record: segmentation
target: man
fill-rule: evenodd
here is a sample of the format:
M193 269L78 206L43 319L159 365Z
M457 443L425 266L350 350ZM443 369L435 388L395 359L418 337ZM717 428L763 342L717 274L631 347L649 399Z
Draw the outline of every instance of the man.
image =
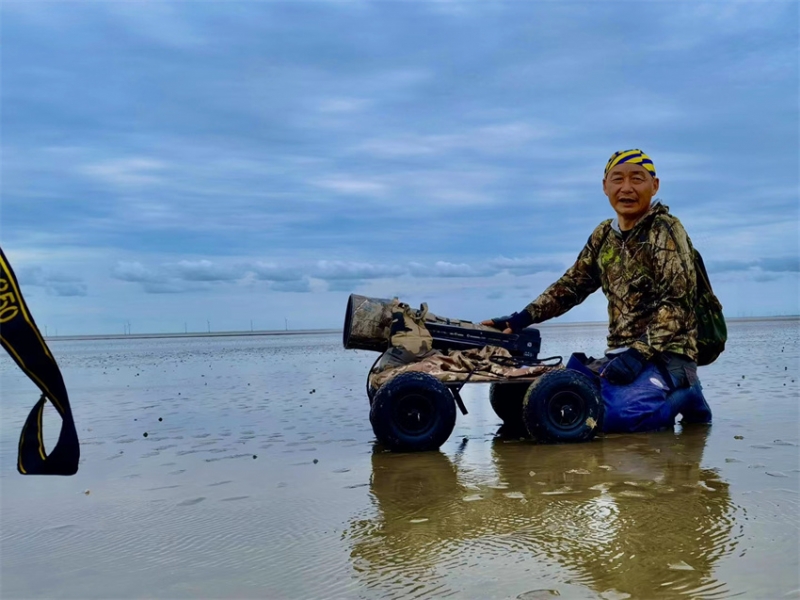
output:
M696 326L695 322L696 280L690 240L680 222L662 203L652 201L660 186L652 160L638 148L614 153L606 165L602 185L617 218L603 221L593 232L575 262L562 277L520 312L482 322L510 333L563 314L601 287L608 300L609 327L607 356L590 367L599 374L605 409L604 431L640 431L671 426L678 412L683 415L683 422L711 422L711 413L703 396L697 374Z

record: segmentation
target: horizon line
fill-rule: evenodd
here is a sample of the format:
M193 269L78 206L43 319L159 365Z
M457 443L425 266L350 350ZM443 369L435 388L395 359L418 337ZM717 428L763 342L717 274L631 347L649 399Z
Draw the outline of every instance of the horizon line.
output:
M93 334L47 335L42 335L43 339L50 341L91 340L114 339L143 339L176 338L229 337L307 335L342 333L343 329L339 328L303 329L293 330L234 330L215 332L157 332L130 334L105 334L101 333ZM800 320L800 314L794 315L759 316L749 317L734 317L726 319L727 322L763 321L782 320ZM536 324L536 328L561 327L598 326L608 326L607 321L584 321L580 322L544 323Z

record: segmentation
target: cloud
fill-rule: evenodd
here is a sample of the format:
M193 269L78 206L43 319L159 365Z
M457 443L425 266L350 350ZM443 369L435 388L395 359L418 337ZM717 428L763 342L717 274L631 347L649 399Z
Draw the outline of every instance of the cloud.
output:
M317 262L312 272L313 277L325 280L354 280L388 278L400 276L406 273L407 269L397 265L390 265L374 264L363 262L355 262L329 261L323 260Z
M349 292L355 292L363 282L361 280L341 279L327 281L327 287L328 291Z
M343 195L368 196L381 196L386 192L387 188L384 184L371 180L346 176L336 176L315 181L314 184L319 187Z
M231 281L239 279L244 275L243 271L240 269L217 265L207 260L201 260L199 261L179 261L173 268L178 278L189 281L203 281L207 282L224 281Z
M165 276L145 267L139 262L119 261L112 269L112 277L123 281L145 283L143 282L154 283L160 283L166 280Z
M509 258L501 257L488 262L491 266L499 270L508 272L519 276L533 274L541 272L550 272L563 270L563 266L561 263L530 258Z
M82 282L54 282L47 286L47 290L50 294L63 297L76 296L87 296L88 292L88 287L86 283Z
M160 183L164 179L158 173L167 166L161 161L149 158L134 157L104 161L82 166L79 170L83 173L104 182L121 187L136 187Z
M208 289L210 284L221 282L232 281L240 277L238 273L231 269L217 265L208 260L192 261L183 260L176 263L165 263L156 268L150 268L137 261L120 261L112 268L111 273L112 278L123 281L141 284L142 288L146 293L157 294L181 293Z
M414 134L404 133L393 137L375 138L364 141L354 147L352 151L388 158L431 156L457 152L504 153L533 141L551 137L556 134L556 129L551 123L517 121L515 122L502 122L450 133L436 134Z
M272 263L255 262L247 268L254 273L257 279L266 281L285 282L296 281L302 279L302 274L297 268L286 265L279 265Z
M44 288L47 294L60 297L83 296L88 296L88 285L82 278L63 272L55 272L50 270L46 270L37 266L23 268L17 271L17 276L22 287L31 286Z
M168 269L164 265L156 269L146 267L137 261L119 261L111 270L111 277L119 280L134 283L139 283L144 291L149 294L166 294L183 293L203 289L202 283L187 281L174 276L170 276Z
M758 266L763 270L769 272L800 272L800 256L784 256L786 257L768 258L763 258L758 261Z
M110 3L102 6L110 16L116 17L117 23L130 33L140 37L144 40L172 49L186 50L192 47L200 47L209 39L201 33L199 27L193 27L181 3L164 3L154 4L145 11L137 10L135 6L124 3Z
M392 264L355 261L321 260L312 263L296 261L283 264L259 261L228 265L206 259L196 260L182 260L149 267L138 261L119 261L111 270L112 279L141 284L143 291L158 294L205 290L216 284L227 283L250 285L255 281L267 282L269 290L280 292L351 291L368 281L377 280L393 281L405 277L422 280L490 277L505 272L515 276L521 276L558 269L553 263L523 258L499 258L488 261L480 261L473 263L456 263L442 260L427 264L413 261L406 264Z
M202 260L184 260L171 263L164 263L154 268L147 267L137 261L119 261L111 271L112 277L119 280L141 284L145 292L155 294L167 294L206 290L217 284L239 282L246 283L253 280L269 282L268 289L275 291L308 292L312 290L308 276L298 266L279 266L273 263L258 262L229 266L204 259Z
M198 290L200 288L196 285L188 285L184 282L176 281L147 281L142 283L142 289L149 294L172 294L185 293Z
M339 98L327 98L319 102L318 108L321 112L328 113L352 113L361 111L370 105L369 99L341 97Z
M561 270L561 263L539 259L502 257L486 261L456 263L442 260L426 263L413 261L405 264L339 260L293 261L282 263L255 261L228 265L208 260L182 260L149 267L138 261L119 261L110 272L114 279L143 284L146 290L158 293L178 292L196 289L208 289L207 284L262 281L270 283L269 289L277 291L314 291L313 281L327 282L321 289L340 291L347 290L372 280L396 280L400 278L427 280L433 279L482 278L507 273L517 277Z
M732 2L716 4L699 3L695 4L679 4L671 6L669 10L662 13L661 24L670 32L669 36L657 36L653 43L653 49L659 52L672 53L679 51L708 51L715 39L717 43L725 43L725 37L737 41L745 39L747 34L753 34L760 38L768 32L779 28L781 20L796 17L787 15L791 3ZM695 27L696 23L705 23L706 27ZM715 35L709 36L709 31Z
M548 273L561 273L564 268L563 260L526 257L498 257L489 260L470 262L454 262L442 260L426 263L415 261L403 264L359 261L319 260L314 262L294 261L283 263L256 261L228 265L206 259L164 263L154 268L148 267L137 261L119 261L111 271L112 278L140 284L147 293L177 293L207 289L211 286L224 283L251 284L255 281L267 281L269 290L281 292L352 291L369 281L394 281L405 278L416 280L476 279L493 277L505 273L516 278ZM800 258L795 255L747 260L721 260L708 262L709 273L744 272L762 279L769 273L800 273ZM62 274L50 274L46 282L42 269L30 269L24 272L29 285L48 285L51 293L65 295L84 295L86 286L78 280ZM527 289L528 283L520 284Z
M775 281L781 279L781 274L774 272L759 272L753 276L753 280L760 283Z
M473 266L468 264L462 263L457 264L444 261L438 261L431 266L413 262L409 266L409 271L412 276L424 278L440 277L444 278L463 277L468 278L485 276L491 274L491 269L483 266Z
M707 268L711 273L718 272L756 271L777 273L784 272L800 272L800 256L785 256L781 257L773 257L756 259L744 261L742 260L728 260L712 261L708 264Z
M270 289L279 292L288 292L307 293L312 291L311 283L308 278L296 281L275 281L270 284Z
M16 275L21 285L43 286L45 277L43 269L40 267L29 267L17 269Z

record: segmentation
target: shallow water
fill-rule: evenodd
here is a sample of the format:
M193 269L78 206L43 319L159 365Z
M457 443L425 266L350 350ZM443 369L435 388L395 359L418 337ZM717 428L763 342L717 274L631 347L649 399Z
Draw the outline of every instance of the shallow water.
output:
M488 404L488 385L468 385L462 393L469 411L440 452L411 455L386 454L374 448L363 382L374 353L341 350L340 335L50 342L68 385L82 445L82 463L75 477L22 477L15 472L17 435L38 392L5 356L0 363L2 394L0 430L0 594L3 598L232 597L307 598L537 598L798 597L800 464L799 448L800 342L797 320L731 322L729 351L700 373L715 419L713 427L679 427L669 432L609 437L582 445L544 446L497 435L499 423ZM598 355L603 350L603 326L544 326L542 356L579 350ZM46 432L51 445L58 431L52 425Z

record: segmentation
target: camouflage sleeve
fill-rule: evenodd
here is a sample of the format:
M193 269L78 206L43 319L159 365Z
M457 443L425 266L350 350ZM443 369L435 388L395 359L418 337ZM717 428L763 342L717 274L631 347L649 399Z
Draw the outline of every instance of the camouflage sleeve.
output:
M561 315L582 302L601 285L599 268L597 262L599 247L607 237L610 220L606 220L596 228L579 254L574 264L566 271L564 275L551 285L524 309L530 313L534 323L538 323Z
M679 221L673 217L655 219L650 235L653 252L653 271L658 299L654 314L642 339L634 343L632 347L649 359L655 354L667 351L686 353L688 336L694 328L695 319L694 312L696 289L695 273L691 249L687 234Z

